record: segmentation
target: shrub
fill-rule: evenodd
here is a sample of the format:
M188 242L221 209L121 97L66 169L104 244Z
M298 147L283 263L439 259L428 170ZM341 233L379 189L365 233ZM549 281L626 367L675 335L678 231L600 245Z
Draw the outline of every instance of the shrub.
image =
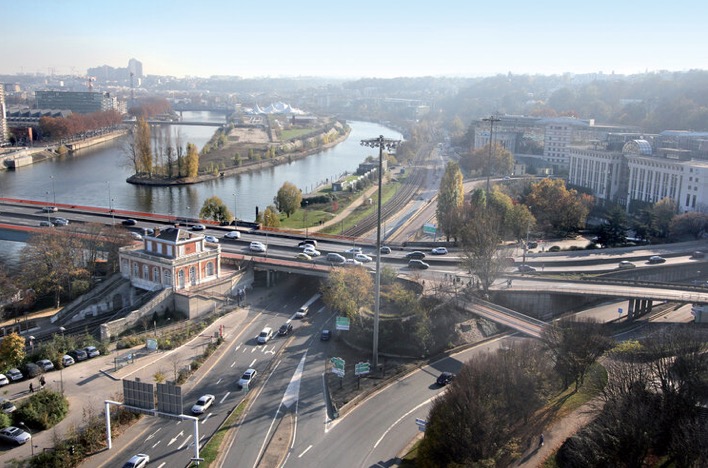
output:
M65 418L68 413L69 407L68 401L61 393L53 391L49 389L44 389L39 392L34 394L22 405L14 412L13 417L14 421L22 421L30 428L38 430L45 430L55 425Z

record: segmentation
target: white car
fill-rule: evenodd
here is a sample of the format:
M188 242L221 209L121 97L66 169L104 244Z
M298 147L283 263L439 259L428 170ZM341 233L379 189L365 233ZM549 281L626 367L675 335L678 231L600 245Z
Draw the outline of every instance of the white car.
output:
M8 426L0 431L0 439L4 440L4 441L13 443L18 445L22 445L31 439L31 435L28 433L16 427L12 426Z
M444 255L448 253L448 250L444 247L436 247L431 250L431 252L432 254L437 255Z
M353 247L344 251L346 252L344 253L355 254L360 254L362 253L362 249L359 247Z
M346 259L344 263L342 264L345 266L358 266L362 265L362 262L359 261L354 259Z
M239 387L246 387L246 388L252 383L255 378L257 374L256 370L252 368L248 368L250 369L246 370L238 382Z
M130 234L131 238L138 241L142 241L143 239L142 235L136 232L132 232L131 230Z
M191 410L193 414L203 414L213 403L215 399L215 395L208 394L200 397L198 400L193 406Z
M372 257L369 256L362 253L358 254L357 253L354 257L355 260L360 262L363 263L367 263L372 261L373 260Z
M206 229L206 226L202 224L196 224L191 227L191 229L194 231L202 231Z
M272 328L268 327L265 327L260 333L257 338L257 343L260 344L266 344L273 336L273 332Z
M308 255L312 257L316 257L321 255L321 252L317 250L313 247L309 246L310 247L306 247L303 251L303 253Z
M252 241L249 246L249 250L256 252L266 252L266 247L263 243L256 241Z
M123 468L143 468L149 463L150 459L149 455L145 454L138 454L131 457L123 466Z
M240 239L241 235L239 231L228 231L223 237L227 239Z
M16 368L13 368L6 372L6 376L12 381L17 381L23 379L24 377L20 370Z
M218 243L220 241L214 236L210 235L206 235L205 238L206 242L214 243Z
M92 358L96 357L100 355L100 351L94 346L89 346L83 349L85 350L85 351L88 357L88 358Z
M68 355L64 355L62 358L62 365L63 367L67 367L72 365L75 364L75 361L72 356Z
M47 359L43 359L36 362L36 363L44 372L48 372L49 371L54 370L54 366L52 362Z
M0 374L0 386L4 386L9 384L10 382L10 381L6 375L2 374Z

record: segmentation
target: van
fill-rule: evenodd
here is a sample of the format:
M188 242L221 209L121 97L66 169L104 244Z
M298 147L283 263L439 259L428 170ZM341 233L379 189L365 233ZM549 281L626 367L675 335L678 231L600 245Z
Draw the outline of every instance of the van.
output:
M337 253L328 253L326 259L328 262L338 264L342 264L344 263L346 259L341 255Z
M309 310L309 306L303 306L296 312L295 317L298 318L303 318L308 314Z
M272 338L273 334L273 330L269 327L265 327L258 336L257 339L257 343L260 344L265 344Z

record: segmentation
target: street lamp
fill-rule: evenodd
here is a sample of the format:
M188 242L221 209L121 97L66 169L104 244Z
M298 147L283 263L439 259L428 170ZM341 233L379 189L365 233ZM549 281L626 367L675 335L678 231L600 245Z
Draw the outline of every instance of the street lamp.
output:
M487 168L486 191L488 197L490 192L490 183L491 165L492 155L493 133L493 127L495 122L499 122L501 119L497 118L492 115L488 118L481 119L484 121L490 123L489 149L489 152Z
M306 200L304 201L305 207L304 205L303 220L303 227L305 228L306 232L306 238L307 238L309 234L308 231L309 227L307 225L307 221L306 223L307 217L307 209L309 202L310 201Z
M376 246L377 250L376 261L375 290L374 324L373 347L373 360L374 368L378 369L378 349L379 327L380 291L381 269L380 270L381 228L382 181L383 163L383 150L395 150L401 140L386 139L382 135L377 138L361 140L361 145L373 148L379 148L378 187L377 214L377 227Z
M110 185L110 181L106 181L108 190L109 211L111 214L113 217L112 203L111 190ZM114 220L113 223L114 225Z
M53 200L53 206L56 206L56 195L54 181L54 175L50 176L52 186Z
M234 197L234 222L238 219L236 214L237 212L237 197L236 193L232 193L232 194Z
M34 449L33 438L32 434L30 430L25 424L24 422L19 422L18 425L22 426L27 433L28 433L30 438L29 440L31 448L31 452L33 458L34 456Z

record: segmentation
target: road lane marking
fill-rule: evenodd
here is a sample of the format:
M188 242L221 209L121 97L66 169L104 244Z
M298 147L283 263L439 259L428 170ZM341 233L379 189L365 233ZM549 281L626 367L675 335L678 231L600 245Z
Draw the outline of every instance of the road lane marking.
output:
M159 427L156 431L149 435L146 439L146 441L148 441L155 437L157 433L162 429L160 428Z
M216 383L217 384L218 384L222 381L222 377L221 379L220 377Z
M166 462L161 463L158 467L159 468L163 468L166 464Z
M299 458L300 458L308 452L313 446L314 445L311 445L307 447L298 457Z
M230 367L232 368L236 365L236 361L234 361L231 365Z
M241 346L241 344L237 345L234 349L234 352L238 351L238 350Z
M182 444L178 447L178 450L180 450L185 447L185 446L189 441L192 437L194 435L190 434L189 434Z
M208 413L201 422L201 424L207 423L205 422L210 418L208 417L212 416L212 413Z
M162 440L159 440L153 445L152 446L153 449L162 442L160 441Z
M249 366L249 368L252 368L255 364L257 360L258 359L254 359Z
M225 401L228 396L229 396L230 392L227 392L224 396L220 401L219 403L221 404Z
M251 353L255 352L258 348L259 347L256 346L252 347L251 352Z
M373 448L375 449L386 436L393 428L395 426L401 421L415 411L419 409L419 408L428 404L437 397L437 395L430 398L419 404L403 415L386 429L386 430L374 445Z

